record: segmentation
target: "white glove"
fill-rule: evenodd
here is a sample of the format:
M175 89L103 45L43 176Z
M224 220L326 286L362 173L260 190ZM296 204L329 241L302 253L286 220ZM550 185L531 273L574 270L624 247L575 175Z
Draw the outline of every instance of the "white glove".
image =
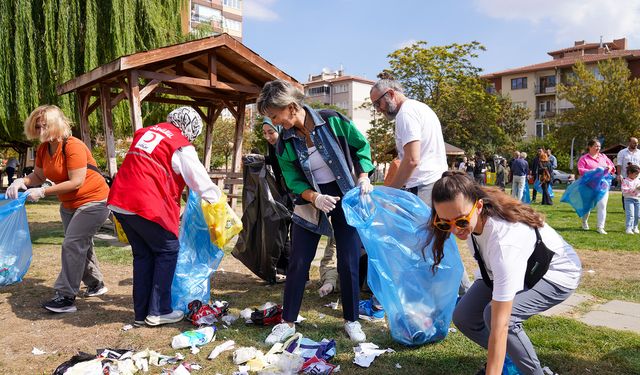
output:
M335 197L328 195L318 194L314 202L315 207L326 213L330 212L334 209L336 204L340 199L339 197Z
M362 177L360 177L357 182L358 187L361 189L361 195L369 194L372 192L373 188L369 178L366 176Z
M19 191L20 189L25 190L27 190L27 186L24 183L24 179L22 178L18 178L13 181L11 185L7 188L6 193L6 197L10 199L15 199L18 197Z
M25 191L27 195L28 193L27 200L32 202L36 202L40 199L45 197L45 188L44 188L38 187L40 188L31 188Z

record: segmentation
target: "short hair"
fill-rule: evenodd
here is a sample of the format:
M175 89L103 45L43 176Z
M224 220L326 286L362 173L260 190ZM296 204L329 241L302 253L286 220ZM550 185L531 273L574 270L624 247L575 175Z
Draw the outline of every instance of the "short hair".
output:
M258 112L262 115L267 115L266 111L270 108L283 108L291 104L295 104L298 108L302 108L304 104L304 93L295 87L290 82L279 79L268 82L264 85L256 103Z
M393 79L385 78L386 79L381 79L375 83L372 87L370 91L375 90L383 92L388 90L391 89L397 92L402 93L404 94L404 90L402 86L397 80Z
M72 135L71 128L71 122L64 114L60 108L54 105L42 105L33 110L29 116L25 121L24 126L24 133L28 140L40 139L40 134L36 129L36 124L39 119L43 119L46 124L46 134L47 140L59 140L67 138Z
M595 145L596 143L600 143L598 139L594 138L592 139L590 139L587 144L587 147L591 147Z
M627 175L630 173L640 173L640 166L633 164L631 164L627 166L627 171L626 169Z
M521 152L520 154L521 158L522 158L526 159L527 155L527 153L525 152Z

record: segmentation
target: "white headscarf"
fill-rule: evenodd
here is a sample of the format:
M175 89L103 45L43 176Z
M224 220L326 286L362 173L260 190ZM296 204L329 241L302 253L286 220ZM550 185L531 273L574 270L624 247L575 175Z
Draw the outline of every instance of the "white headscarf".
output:
M167 117L167 121L180 129L183 135L191 142L193 142L197 136L201 133L203 126L201 118L197 111L191 107L184 106L176 109L170 112Z

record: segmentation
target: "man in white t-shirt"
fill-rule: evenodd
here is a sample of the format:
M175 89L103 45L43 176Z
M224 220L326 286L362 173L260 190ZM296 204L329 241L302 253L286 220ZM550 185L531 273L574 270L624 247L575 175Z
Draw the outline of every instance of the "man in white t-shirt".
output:
M634 137L630 137L628 141L628 147L621 150L619 152L617 155L617 172L619 181L620 181L627 176L626 171L628 163L631 163L640 166L640 150L638 150L638 139Z
M401 162L397 172L390 185L391 187L400 188L404 187L409 191L419 196L427 205L431 206L431 191L434 183L441 178L443 172L448 170L445 146L440 122L437 116L430 107L425 104L406 97L399 82L391 79L382 79L373 86L370 92L370 98L375 109L391 121L396 120L395 133L396 148Z
M398 157L401 161L396 174L388 186L396 188L404 188L416 195L431 208L432 203L431 195L434 184L448 168L444 141L440 122L436 114L430 107L423 103L406 97L400 83L392 79L381 79L370 89L370 98L375 109L391 121L395 120L395 138ZM463 274L459 290L460 295L464 294L471 285L466 270Z

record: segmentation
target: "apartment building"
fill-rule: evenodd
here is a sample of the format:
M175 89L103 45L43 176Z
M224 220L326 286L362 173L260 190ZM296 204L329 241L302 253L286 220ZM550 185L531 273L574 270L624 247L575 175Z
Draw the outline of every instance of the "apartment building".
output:
M354 76L344 75L344 71L342 68L333 72L324 69L319 75L309 75L308 82L303 84L307 103L320 102L326 105L334 105L345 110L356 126L364 135L370 127L370 122L372 119L371 111L359 107L369 98L369 91L375 82L364 78Z
M583 61L591 71L599 75L597 63L604 60L614 58L623 58L627 63L633 77L640 77L640 50L628 50L626 38L616 39L611 42L587 43L583 41L575 41L574 46L554 51L548 52L552 60L522 67L488 74L483 76L491 82L492 89L505 95L510 96L515 105L530 109L531 117L526 122L526 138L543 138L548 131L548 126L545 121L574 106L566 100L559 99L556 90L557 83L566 83L573 73L572 68L578 60Z
M184 3L187 7L182 12L182 29L185 34L191 32L200 25L206 25L210 30L212 35L227 33L242 42L242 0L191 0Z

